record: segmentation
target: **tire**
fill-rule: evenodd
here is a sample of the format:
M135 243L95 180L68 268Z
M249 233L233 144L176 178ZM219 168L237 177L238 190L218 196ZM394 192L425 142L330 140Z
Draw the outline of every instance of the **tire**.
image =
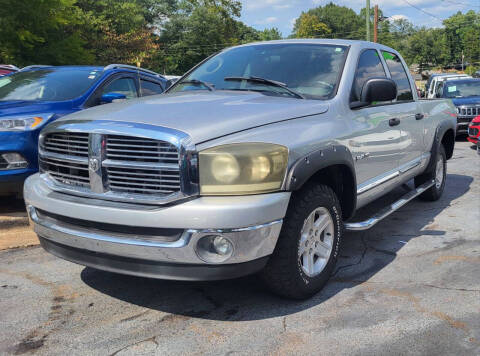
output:
M324 185L308 185L292 197L275 249L265 268L261 273L261 278L272 292L281 296L293 299L306 299L320 291L327 282L335 266L339 253L343 229L342 215L339 201L331 188ZM321 226L309 225L313 228L306 227L313 222ZM326 252L330 245L330 254ZM323 225L328 225L321 231ZM313 254L319 254L309 258Z
M435 201L439 199L442 195L445 187L447 166L446 161L446 155L445 151L444 146L440 144L435 161L431 171L423 174L419 176L415 177L414 182L416 187L417 187L430 180L435 180L435 184L419 196L420 200L431 201Z

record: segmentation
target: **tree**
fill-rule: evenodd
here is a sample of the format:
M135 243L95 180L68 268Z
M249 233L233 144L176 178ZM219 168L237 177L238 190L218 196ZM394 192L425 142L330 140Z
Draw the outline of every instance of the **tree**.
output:
M269 29L265 29L259 33L259 39L262 41L281 40L282 38L282 36L278 28L271 28Z
M94 61L94 56L85 46L87 42L86 38L80 30L84 19L80 10L74 6L76 0L45 0L41 1L31 0L18 1L12 0L0 0L0 62L13 63L20 66L35 63L53 64L74 63L89 63Z
M331 32L331 31L326 24L320 21L318 17L312 14L307 13L303 13L298 20L298 24L296 32L296 37L303 38L314 38L323 37Z
M320 22L324 24L330 29L331 37L337 38L356 39L360 39L362 34L364 37L364 30L365 20L363 19L351 9L347 7L335 5L334 3L329 3L329 4L308 10L306 13L317 17ZM294 37L296 37L300 22L301 15L295 22L293 33Z

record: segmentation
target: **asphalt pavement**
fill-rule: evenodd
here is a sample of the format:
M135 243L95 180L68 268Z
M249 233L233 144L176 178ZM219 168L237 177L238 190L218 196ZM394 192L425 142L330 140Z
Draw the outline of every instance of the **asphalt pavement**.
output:
M315 297L303 302L288 301L269 294L255 276L229 281L198 283L175 282L131 277L96 270L69 263L46 253L39 246L10 248L0 251L0 354L77 355L232 355L386 355L480 355L480 158L468 142L457 142L453 159L448 164L448 175L444 196L437 202L413 201L370 230L362 233L350 233L345 236L338 266L327 287ZM0 242L9 229L21 228L12 234L22 241L28 232L18 219L15 227L3 222L0 207ZM22 218L22 203L15 203L20 205L2 216ZM5 247L16 247L11 242Z

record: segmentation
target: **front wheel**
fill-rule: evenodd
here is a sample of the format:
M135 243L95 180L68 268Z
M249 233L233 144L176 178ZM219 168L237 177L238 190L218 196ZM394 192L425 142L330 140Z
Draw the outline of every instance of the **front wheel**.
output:
M309 185L292 197L276 247L261 275L263 280L273 292L282 296L295 299L305 299L320 291L327 282L335 266L339 251L343 228L339 201L331 188L324 185Z
M419 196L420 199L428 201L435 201L439 199L443 193L445 187L447 166L446 163L446 155L445 150L443 145L440 145L437 153L437 157L435 157L435 164L431 171L423 174L419 176L415 177L414 182L416 187L417 187L428 181L434 181L434 185Z

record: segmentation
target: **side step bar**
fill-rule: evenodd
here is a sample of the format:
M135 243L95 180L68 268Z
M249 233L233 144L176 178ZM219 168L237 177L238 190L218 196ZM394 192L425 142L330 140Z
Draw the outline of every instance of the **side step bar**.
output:
M345 223L345 230L350 231L360 231L369 229L382 220L424 192L434 185L435 181L433 180L423 184L415 189L413 189L403 196L398 200L392 204L384 208L377 213L375 215L364 221Z

